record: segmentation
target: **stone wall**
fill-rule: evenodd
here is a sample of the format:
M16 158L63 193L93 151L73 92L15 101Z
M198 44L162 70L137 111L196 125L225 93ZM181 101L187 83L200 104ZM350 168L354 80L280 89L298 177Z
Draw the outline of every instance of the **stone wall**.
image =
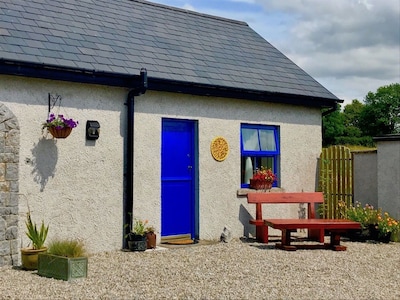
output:
M19 144L19 126L16 118L10 110L0 102L0 267L6 265L18 265L18 182Z

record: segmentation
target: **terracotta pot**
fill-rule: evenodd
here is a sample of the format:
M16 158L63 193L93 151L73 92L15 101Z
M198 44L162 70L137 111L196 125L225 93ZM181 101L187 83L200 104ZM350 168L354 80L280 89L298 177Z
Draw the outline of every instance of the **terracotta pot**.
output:
M250 188L257 189L255 190L260 190L264 189L264 190L273 188L272 187L272 182L268 182L264 180L252 179L250 179Z
M51 133L54 138L65 138L69 136L72 130L72 128L70 127L66 127L59 129L58 129L55 127L48 127L48 131Z
M47 251L47 247L44 247L40 249L22 248L21 250L21 254L22 268L26 270L37 270L38 266L38 257L39 253L43 253Z
M147 244L147 249L155 249L156 247L156 234L153 232L148 232L147 234L146 232Z

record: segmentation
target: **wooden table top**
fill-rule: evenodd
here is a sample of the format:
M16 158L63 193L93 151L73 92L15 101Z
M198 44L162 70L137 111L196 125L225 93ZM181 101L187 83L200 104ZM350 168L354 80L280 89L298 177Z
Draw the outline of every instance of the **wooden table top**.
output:
M265 219L264 224L273 228L280 229L295 229L299 228L318 229L361 229L360 223L349 220L341 219Z

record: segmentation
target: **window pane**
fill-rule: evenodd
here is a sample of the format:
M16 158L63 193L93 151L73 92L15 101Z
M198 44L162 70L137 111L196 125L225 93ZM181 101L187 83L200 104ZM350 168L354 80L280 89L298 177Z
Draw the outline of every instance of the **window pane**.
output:
M259 130L260 138L261 150L264 151L276 151L276 147L274 135L274 131L272 130Z
M258 151L260 150L258 138L258 133L257 129L243 128L242 131L242 137L243 149L246 151Z
M242 181L240 182L248 184L250 183L250 179L253 177L254 169L253 164L254 158L250 157L243 157L242 160L242 165L244 165L244 179L242 175ZM243 161L244 159L244 163Z
M260 167L261 166L262 166L267 169L270 169L275 170L274 161L272 157L261 157Z
M275 174L276 170L276 166L274 165L274 161L273 157L248 157L245 156L241 157L241 168L242 172L241 177L241 183L244 184L249 184L254 172L257 169L261 169L259 168L263 167L268 169L271 168Z
M249 186L249 182L255 170L262 167L271 168L274 174L279 174L280 165L279 164L280 151L279 138L279 126L247 124L241 124L241 131L241 187L245 188ZM276 188L280 183L277 181L272 184Z

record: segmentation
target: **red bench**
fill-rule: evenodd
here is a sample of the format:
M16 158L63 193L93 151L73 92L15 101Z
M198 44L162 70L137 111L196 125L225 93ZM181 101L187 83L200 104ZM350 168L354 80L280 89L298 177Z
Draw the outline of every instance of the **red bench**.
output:
M276 229L280 229L282 232L282 236L281 243L276 243L275 247L283 250L294 251L298 249L329 249L337 251L345 251L346 247L340 244L340 234L350 229L361 229L360 223L348 220L338 219L266 219L264 222L266 226L269 226ZM292 245L291 243L290 232L299 228L326 230L330 231L330 243L318 244L311 245L309 244Z
M256 218L249 221L252 224L256 226L256 236L257 240L264 243L268 243L268 225L265 224L262 215L262 205L265 204L290 203L303 203L308 205L307 211L309 219L315 219L316 215L315 204L322 204L324 201L323 192L310 192L288 193L281 193L268 192L264 193L247 193L247 202L251 204L256 204ZM316 230L309 230L308 237L311 239L317 240L322 243L324 242L324 229L320 228ZM288 229L288 231L294 231L297 229Z

